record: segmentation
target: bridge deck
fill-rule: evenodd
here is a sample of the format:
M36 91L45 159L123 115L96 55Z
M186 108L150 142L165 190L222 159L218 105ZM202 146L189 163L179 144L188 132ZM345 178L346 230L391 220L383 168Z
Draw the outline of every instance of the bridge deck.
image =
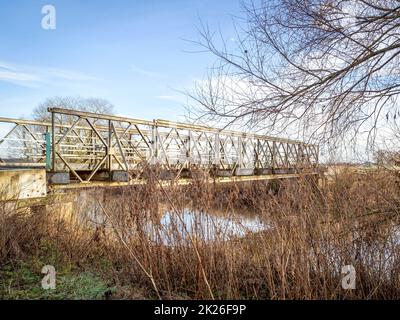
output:
M42 198L46 198L50 195L62 194L68 190L76 190L89 188L122 187L134 185L142 185L147 183L147 179L133 179L127 182L99 181L93 181L82 183L75 181L71 181L67 184L52 184L46 177L46 173L45 169L8 169L6 170L0 170L0 188L2 192L0 194L0 201L31 200ZM221 183L275 180L292 179L307 176L315 176L319 175L318 169L305 173L264 175L219 177L210 177L203 182L212 183ZM179 178L174 180L164 180L158 179L156 183L160 186L169 187L172 183L175 185L188 185L194 181L189 178Z
M120 187L128 186L133 185L142 185L146 183L146 180L140 180L132 180L128 182L97 181L93 181L88 183L83 183L73 182L69 184L61 185L49 185L49 192L57 192L65 190L81 189L86 188ZM228 183L237 182L254 181L277 180L299 178L305 175L303 174L275 174L273 175L247 176L219 177L207 179L208 183ZM192 183L192 179L185 178L181 178L174 182L178 185L187 185ZM171 181L165 180L160 180L160 185L167 187L171 185ZM316 176L320 174L317 172L312 172L307 174L307 176Z

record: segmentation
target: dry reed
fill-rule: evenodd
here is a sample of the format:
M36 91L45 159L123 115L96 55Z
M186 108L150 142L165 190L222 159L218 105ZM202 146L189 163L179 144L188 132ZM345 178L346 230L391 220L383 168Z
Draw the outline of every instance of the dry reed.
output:
M160 187L158 174L148 173L148 184L104 190L91 190L76 196L70 211L59 207L25 210L10 210L4 206L0 208L0 261L2 265L40 254L43 242L52 243L57 253L57 262L71 264L78 268L96 268L101 275L120 289L114 294L118 298L129 298L254 299L400 299L400 277L399 224L400 193L397 176L390 172L378 170L360 174L345 170L322 187L315 180L306 178L276 182L261 182L229 184L211 184L206 182L207 174L198 169L192 173L193 183L186 186L179 186L173 183L168 187ZM207 225L196 219L190 230L182 226L186 210L193 212L209 212L216 209L228 218L231 212L251 210L270 228L241 237L227 237L222 229L211 241L207 236ZM354 265L356 272L356 290L343 290L341 268L346 265ZM174 218L167 227L159 222L164 211L169 211ZM107 261L107 269L101 262Z

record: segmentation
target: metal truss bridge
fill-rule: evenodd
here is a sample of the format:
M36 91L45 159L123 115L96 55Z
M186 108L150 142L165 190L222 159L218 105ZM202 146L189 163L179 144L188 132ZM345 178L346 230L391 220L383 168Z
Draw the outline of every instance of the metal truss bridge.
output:
M224 130L203 126L159 120L149 121L56 108L48 108L50 122L42 122L18 119L0 118L0 170L20 168L45 168L49 185L104 185L143 183L146 168L157 168L161 180L178 180L184 183L191 180L193 168L206 170L213 181L257 180L296 177L302 174L317 174L319 147L312 144L275 137Z

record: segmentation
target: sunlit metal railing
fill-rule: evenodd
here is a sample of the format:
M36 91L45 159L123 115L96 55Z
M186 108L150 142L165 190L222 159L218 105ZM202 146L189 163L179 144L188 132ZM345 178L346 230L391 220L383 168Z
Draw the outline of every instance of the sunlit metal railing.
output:
M56 108L49 108L52 121L48 123L34 121L0 118L0 124L8 125L0 139L0 166L5 166L23 164L45 166L47 157L47 167L53 171L69 171L79 182L90 182L99 171L121 170L129 172L138 177L147 165L158 165L161 169L171 172L177 177L185 170L189 170L194 167L236 175L253 175L296 172L316 167L318 163L318 146L299 141L219 129L210 127L160 120L149 121ZM51 149L46 142L46 136L51 138Z

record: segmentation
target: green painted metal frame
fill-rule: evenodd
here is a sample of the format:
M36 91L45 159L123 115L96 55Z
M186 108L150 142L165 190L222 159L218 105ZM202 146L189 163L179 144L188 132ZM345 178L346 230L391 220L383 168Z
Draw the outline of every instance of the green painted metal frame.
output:
M52 136L50 132L48 132L44 134L45 138L46 154L46 170L48 171L52 170L52 141L51 136Z

